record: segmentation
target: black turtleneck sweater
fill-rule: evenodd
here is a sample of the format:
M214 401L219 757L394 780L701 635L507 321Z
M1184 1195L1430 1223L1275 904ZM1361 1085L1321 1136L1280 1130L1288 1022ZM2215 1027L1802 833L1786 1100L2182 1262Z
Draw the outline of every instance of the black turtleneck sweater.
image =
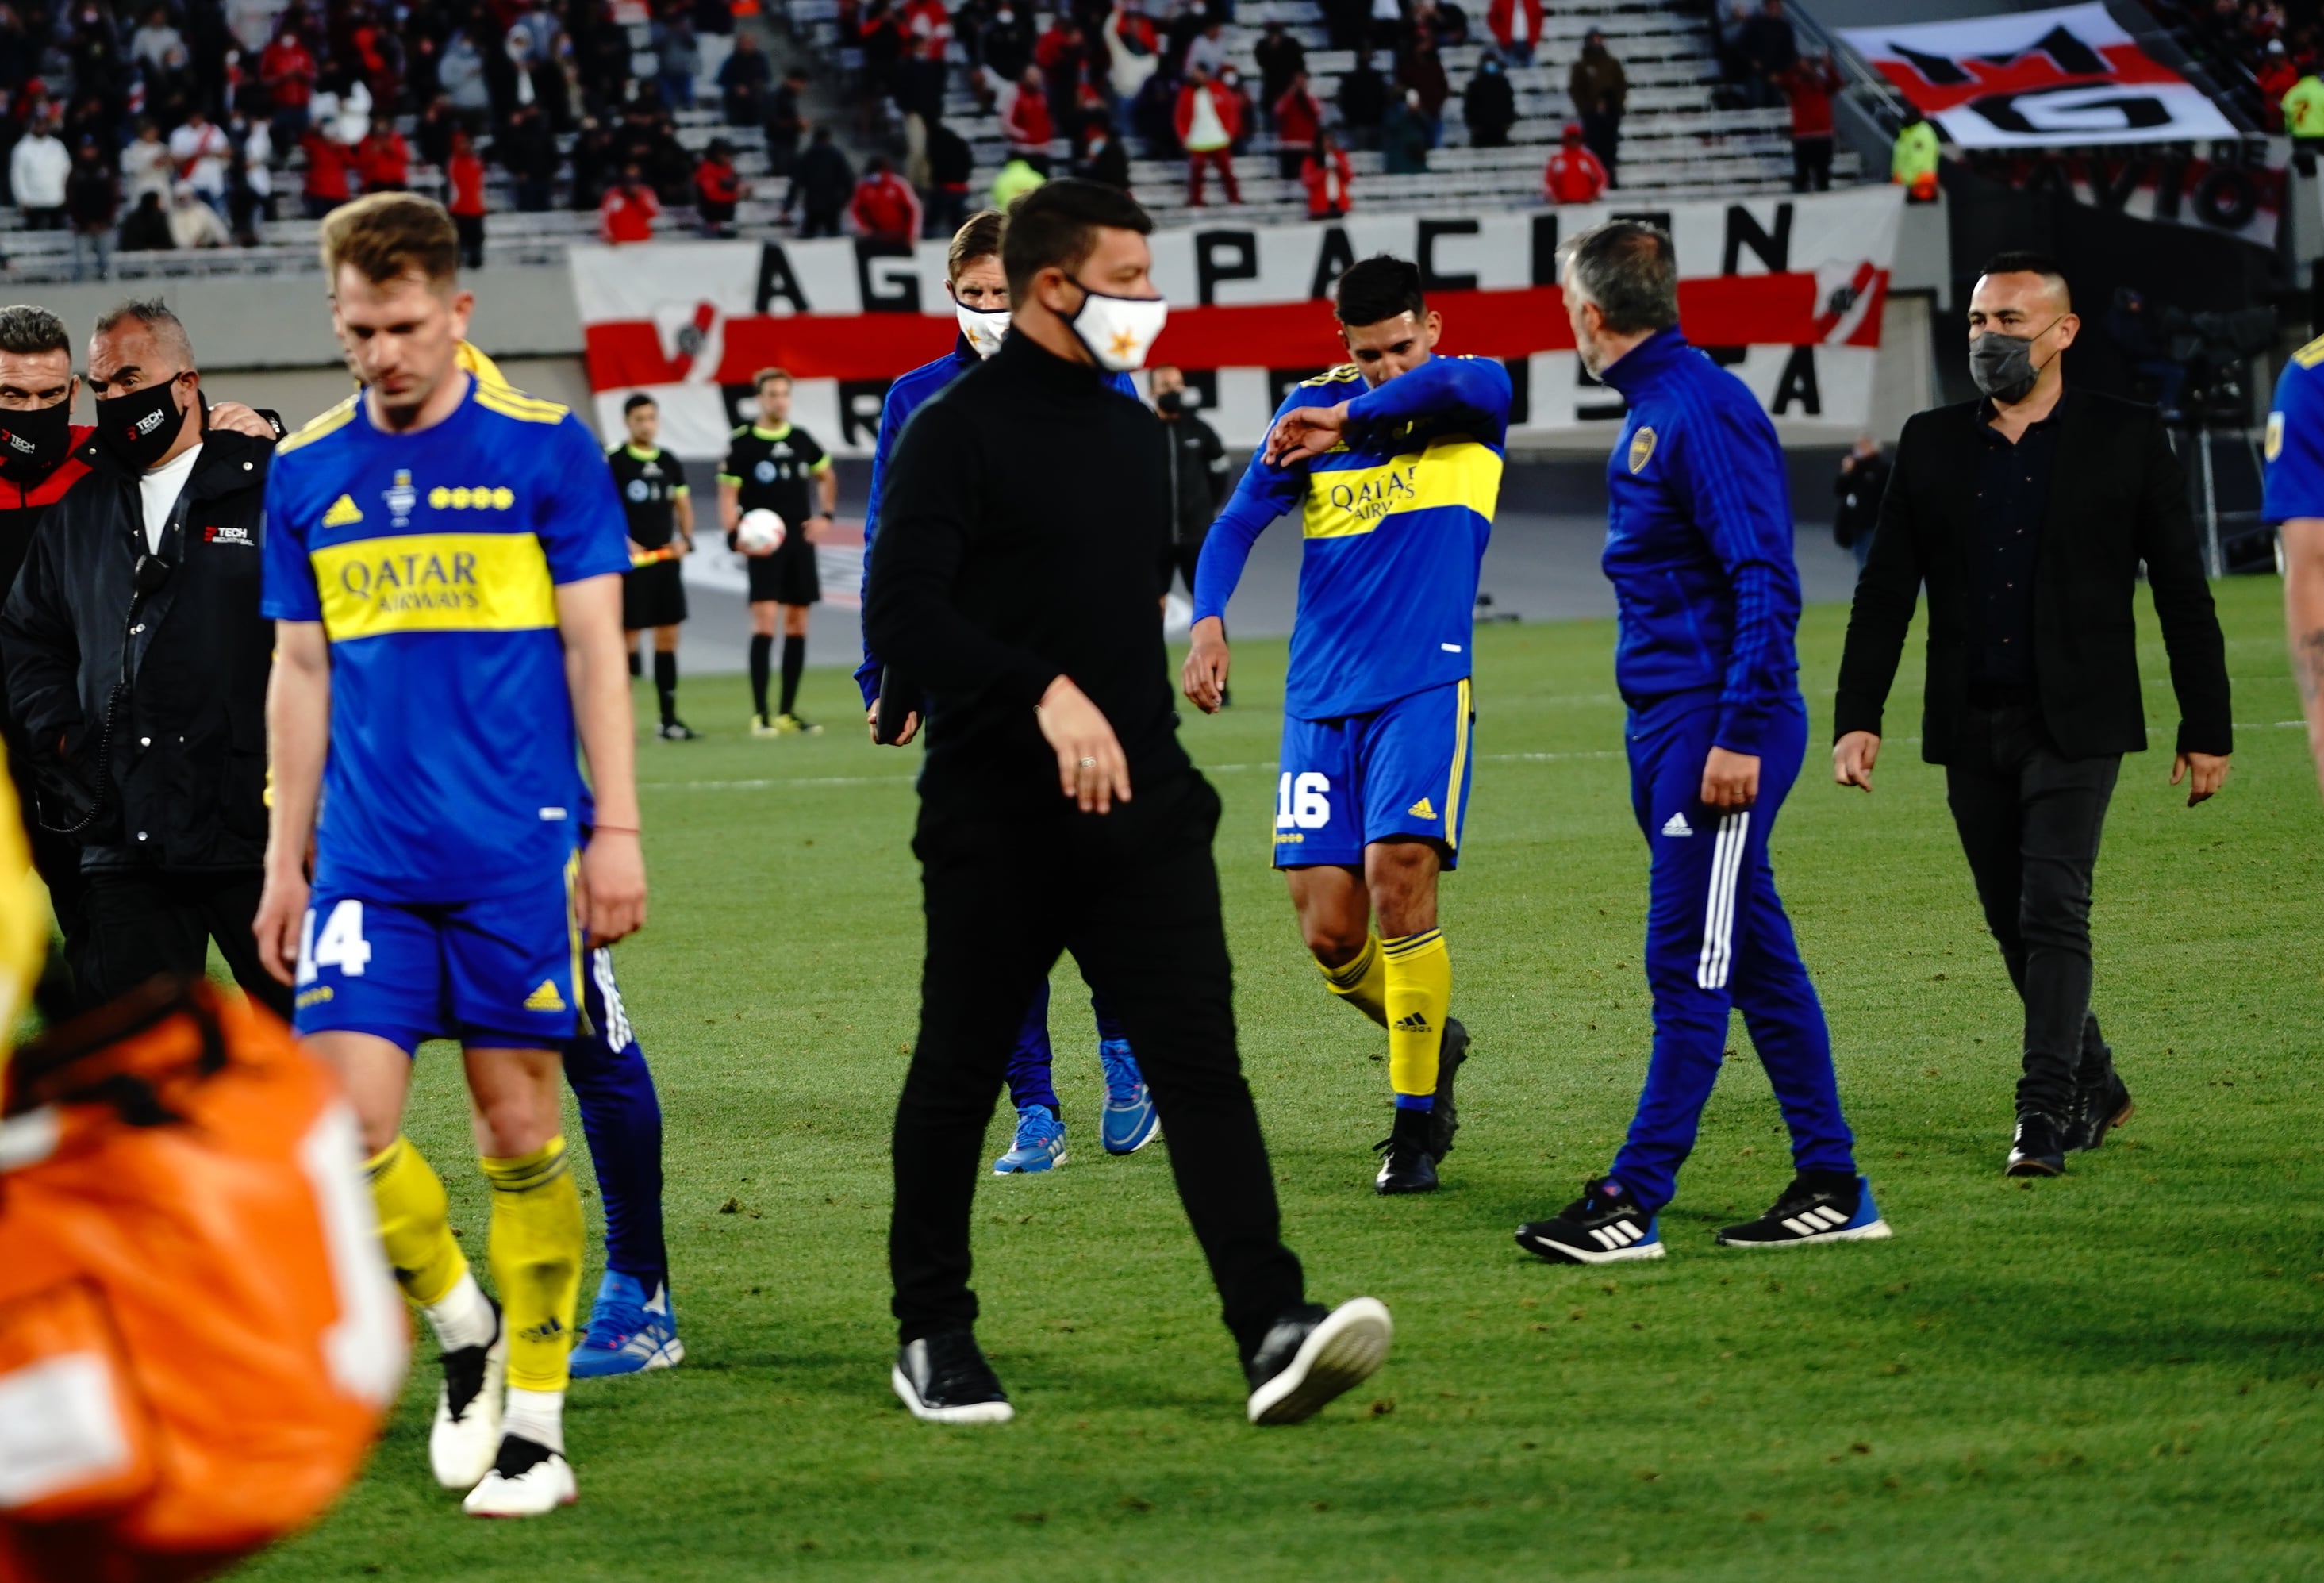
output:
M1066 676L1104 712L1128 756L1133 795L1191 768L1179 743L1156 591L1155 565L1168 538L1167 458L1144 405L1111 389L1101 370L1059 358L1020 333L920 408L904 432L886 477L863 623L869 645L932 698L922 796L929 808L972 814L1044 815L1070 809L1032 707L1056 676Z

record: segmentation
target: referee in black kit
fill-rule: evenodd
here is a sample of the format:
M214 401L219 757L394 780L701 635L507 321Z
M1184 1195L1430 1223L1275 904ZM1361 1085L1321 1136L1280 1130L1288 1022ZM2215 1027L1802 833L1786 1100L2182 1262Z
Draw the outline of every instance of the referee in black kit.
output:
M920 408L902 437L884 492L864 623L870 648L927 685L932 705L915 851L923 864L927 939L920 1031L897 1110L890 1257L901 1347L892 1384L916 1416L933 1422L1001 1422L1012 1409L974 1341L969 1221L985 1134L1025 1003L1064 950L1119 1015L1152 1084L1182 1201L1206 1256L1251 1387L1248 1413L1254 1422L1296 1422L1370 1374L1386 1357L1391 1324L1383 1304L1360 1297L1330 1312L1305 1302L1300 1262L1283 1244L1266 1148L1237 1055L1231 977L1212 848L1221 804L1180 748L1155 594L1155 566L1168 535L1167 459L1147 410L1107 387L1106 373L1140 367L1167 312L1149 277L1148 216L1119 189L1064 179L1024 195L1010 208L1002 247L1014 330L999 351Z

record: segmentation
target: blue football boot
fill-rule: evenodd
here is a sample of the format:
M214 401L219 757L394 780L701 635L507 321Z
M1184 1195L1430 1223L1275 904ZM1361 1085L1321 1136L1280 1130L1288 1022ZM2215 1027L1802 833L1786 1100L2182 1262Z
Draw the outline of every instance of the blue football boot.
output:
M1067 1163L1065 1130L1062 1122L1045 1106L1036 1104L1021 1107L1011 1149L994 1162L993 1173L997 1175L1045 1172Z
M1158 1136L1159 1119L1149 1091L1128 1041L1102 1038L1098 1048L1107 1091L1102 1118L1102 1143L1108 1155L1123 1155L1136 1152Z
M635 1278L608 1268L594 1301L583 1341L570 1355L570 1371L575 1377L604 1377L675 1367L683 1359L684 1348L677 1331L666 1286L659 1286L650 1294Z

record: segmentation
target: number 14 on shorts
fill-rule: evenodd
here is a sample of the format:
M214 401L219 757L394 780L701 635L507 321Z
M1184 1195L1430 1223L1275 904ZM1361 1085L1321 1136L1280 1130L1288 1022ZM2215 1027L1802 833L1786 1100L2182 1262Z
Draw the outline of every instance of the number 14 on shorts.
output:
M1324 774L1313 771L1296 774L1286 771L1279 775L1275 824L1277 830L1312 830L1324 828L1330 822L1330 781Z
M336 967L346 977L362 977L373 952L364 936L363 902L348 897L334 904L318 934L315 908L308 908L303 921L301 944L295 982L302 986L316 981L320 967Z

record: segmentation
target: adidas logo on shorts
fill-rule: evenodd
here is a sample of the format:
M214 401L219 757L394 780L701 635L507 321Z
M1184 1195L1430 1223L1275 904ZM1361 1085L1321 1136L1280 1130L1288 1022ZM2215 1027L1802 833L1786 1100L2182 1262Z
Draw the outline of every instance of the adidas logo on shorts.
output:
M544 980L523 1000L525 1009L547 1012L563 1011L567 1008L555 983L550 980Z
M1438 817L1428 796L1425 796L1406 810L1411 816L1431 820Z

